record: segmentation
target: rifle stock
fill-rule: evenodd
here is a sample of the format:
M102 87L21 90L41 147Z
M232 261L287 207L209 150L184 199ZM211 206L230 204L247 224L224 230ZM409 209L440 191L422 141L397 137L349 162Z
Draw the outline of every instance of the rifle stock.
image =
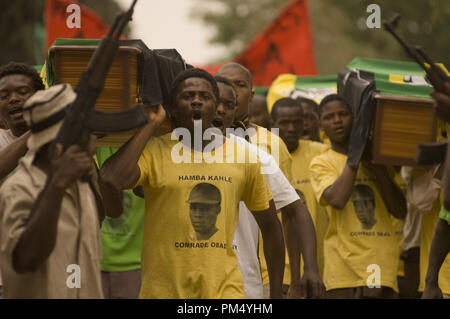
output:
M384 29L392 35L403 48L410 58L414 60L426 73L428 80L437 92L443 92L443 86L445 81L450 81L450 77L446 75L443 69L435 64L432 60L423 50L420 46L416 46L413 48L406 44L395 31L395 29L399 22L401 16L397 14L388 22L384 22L383 25Z
M392 34L397 41L401 45L408 55L411 58L425 71L426 77L430 83L437 92L444 92L444 84L446 81L450 81L450 77L446 74L442 68L435 64L432 60L423 50L420 46L411 47L405 43L395 31L395 29L400 19L400 15L395 15L390 22L384 22L383 26L385 30ZM447 143L442 143L440 144L420 144L417 149L415 162L418 164L431 165L443 162L445 160Z

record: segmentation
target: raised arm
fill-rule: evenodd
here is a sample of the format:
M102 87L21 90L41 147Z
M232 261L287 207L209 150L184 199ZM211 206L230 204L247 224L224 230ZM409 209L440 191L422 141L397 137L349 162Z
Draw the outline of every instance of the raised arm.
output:
M425 279L426 283L424 292L422 296L423 299L442 298L442 292L439 287L438 282L439 272L444 261L450 250L450 225L446 220L439 218L436 227L430 250L427 274Z
M357 172L357 168L353 168L347 165L346 165L343 170L341 174L332 185L325 189L323 196L329 205L336 209L342 210L345 206L352 195L353 187L356 178Z
M160 125L164 121L166 114L164 108L160 105L158 105L157 110L149 110L149 122L132 138L104 163L100 173L102 182L105 184L104 187L111 187L118 191L120 190L127 189L135 185L138 180L140 175L140 171L137 163L149 139L153 136Z
M270 288L270 298L282 299L282 284L284 272L285 260L285 249L281 224L276 215L275 205L274 205L273 200L270 200L268 209L264 211L252 211L254 217L261 231L263 239L263 247L269 274Z

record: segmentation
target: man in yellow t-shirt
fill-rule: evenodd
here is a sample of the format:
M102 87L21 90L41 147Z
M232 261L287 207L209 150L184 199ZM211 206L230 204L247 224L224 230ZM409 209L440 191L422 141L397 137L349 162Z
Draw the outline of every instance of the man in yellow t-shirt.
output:
M426 287L430 288L433 284L437 284L442 294L446 295L446 297L450 296L450 256L447 252L447 255L441 254L440 258L441 260L441 265L435 272L437 276L433 278L432 273L428 272L429 268L429 262L433 238L436 229L443 228L447 222L443 221L439 216L442 211L440 198L438 197L433 203L431 210L422 214L421 236L420 247L420 283L418 289L419 292L424 292ZM435 295L429 295L430 291L428 291L423 298L438 297ZM436 266L432 258L432 267ZM444 240L448 240L448 236Z
M444 168L443 187L443 204L437 221L431 245L425 282L424 292L421 298L440 298L444 292L444 298L450 298L450 258L449 254L450 248L450 214L449 210L450 206L450 150L448 146ZM443 92L439 92L433 91L431 95L435 99L438 114L447 121L447 127L450 120L450 81L445 81L443 88ZM441 281L447 280L444 287ZM446 274L444 271L445 263L447 270Z
M291 171L292 159L286 146L279 136L264 128L248 122L248 113L249 105L255 95L252 89L252 75L250 71L243 66L237 63L227 63L217 71L216 76L222 77L231 82L236 93L237 97L237 107L235 111L235 118L234 129L240 128L244 130L250 143L255 145L261 150L273 156L288 181L292 181L292 173ZM315 255L316 253L315 249L310 249L309 245L313 229L313 223L303 204L288 205L283 207L281 216L287 249L288 253L300 256L300 249L303 248L303 254L311 266L309 271L305 272L302 278L302 285L291 286L288 293L285 288L285 294L292 298L298 298L301 294L300 290L302 286L306 287L304 291L308 297L320 298L323 294L323 284L320 279L318 274L317 265L313 266L316 259ZM260 240L263 244L260 248L261 272L262 280L265 285L264 291L267 291L268 284L266 266L264 263L263 251L264 241L260 235ZM303 226L305 227L299 236L298 229ZM298 267L298 273L295 278L300 278L300 267ZM296 241L298 237L303 237L300 244ZM288 276L284 283L290 283Z
M251 72L241 65L237 63L227 63L217 71L216 75L223 77L232 83L237 95L237 108L235 112L235 119L234 128L240 127L250 133L249 139L252 144L256 145L262 150L273 156L282 171L288 180L292 180L291 166L292 160L290 155L284 143L277 134L274 134L265 128L249 122L248 113L249 105L253 99L254 95L252 84L252 76Z
M300 101L302 107L303 115L303 131L301 139L305 140L309 140L322 143L320 128L319 116L318 111L318 104L313 100L307 98L301 97L297 97L296 100Z
M250 104L248 109L249 113L248 117L250 122L254 124L270 130L270 117L269 112L267 106L267 100L266 96L262 95L254 95L254 96Z
M280 298L284 262L282 229L276 215L270 192L258 161L250 162L250 151L221 136L209 143L203 139L215 115L219 95L216 82L210 74L200 69L190 69L180 73L171 85L170 96L171 117L176 128L173 132L157 138L151 138L158 127L164 120L166 111L160 106L149 114L150 121L135 136L102 166L102 175L107 183L116 189L134 188L139 185L143 187L146 206L142 259L142 282L140 298L244 298L243 284L232 242L238 219L238 204L242 199L252 212L265 238L272 284L271 297ZM195 215L200 199L204 205L206 195L208 204L216 207L210 211L219 212L214 223L217 230L213 235L192 238L192 232L202 233L204 224ZM238 162L236 154L244 154L247 160Z
M323 243L324 237L328 223L325 208L319 205L316 199L310 182L309 165L311 161L314 157L323 153L330 147L327 145L309 140L300 139L303 135L303 131L304 115L301 101L297 99L287 98L282 98L274 103L271 114L272 120L272 127L279 129L280 136L285 143L292 157L292 165L293 185L305 205L310 213L316 230L317 246L317 259L320 277L323 277ZM285 284L291 281L288 277L289 273L289 269L285 269ZM290 260L287 257L286 263L289 267ZM291 277L295 278L298 276L291 273Z
M329 226L325 237L324 250L325 261L324 268L324 279L328 298L397 298L398 245L395 236L395 232L389 213L398 218L403 218L406 214L406 205L403 194L389 175L385 167L376 165L364 161L355 168L347 163L347 158L353 121L349 105L343 97L333 94L322 99L319 110L322 129L330 139L331 149L313 159L310 166L311 172L311 183L317 198L326 208L329 219Z

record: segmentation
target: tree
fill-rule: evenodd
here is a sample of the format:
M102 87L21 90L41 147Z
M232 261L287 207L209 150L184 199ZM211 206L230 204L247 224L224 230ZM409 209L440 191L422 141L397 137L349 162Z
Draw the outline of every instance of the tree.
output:
M27 62L31 64L35 64L35 52L34 48L35 26L37 22L41 19L44 6L44 0L29 1L27 0L17 0L13 1L0 1L0 43L2 43L2 49L0 52L0 65L4 64L10 61L14 61Z
M103 20L106 24L111 25L117 15L118 14L128 9L129 8L123 8L118 4L116 0L94 0L96 1L88 0L78 0L81 4L85 5L97 13ZM123 33L127 38L130 33L130 27L128 24Z
M235 53L239 51L257 35L262 30L265 25L275 17L277 13L289 0L197 0L197 5L191 9L191 16L195 19L200 19L208 26L215 28L215 33L209 41L213 44L220 44L225 45L231 49ZM207 2L209 6L204 6Z
M38 31L44 23L43 18L43 13L45 5L45 0L18 0L10 1L2 0L0 3L0 43L2 43L2 49L0 52L0 65L7 63L10 61L25 62L34 65L40 62L40 56L42 53L37 47L43 48L41 43L37 44L36 41L43 41L43 39L36 40ZM79 0L80 3L86 5L98 13L107 24L111 24L116 14L120 12L124 11L115 0ZM124 33L127 36L130 32L128 26Z

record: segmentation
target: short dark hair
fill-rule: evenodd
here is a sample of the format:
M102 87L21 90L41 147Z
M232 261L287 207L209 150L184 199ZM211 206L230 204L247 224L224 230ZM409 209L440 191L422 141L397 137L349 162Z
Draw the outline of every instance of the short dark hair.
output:
M373 201L375 200L374 192L370 186L363 184L356 184L353 188L353 192L355 197L359 195L360 196L369 200L369 199Z
M216 82L213 76L205 70L197 68L192 68L183 71L178 74L173 81L170 88L169 93L169 104L172 108L175 107L175 99L181 84L183 81L189 78L202 78L206 80L212 85L213 93L216 99L216 103L218 103L220 95L219 94L219 90Z
M244 66L238 63L234 62L230 62L225 64L219 69L219 71L223 69L230 68L230 67L239 68L244 71L248 74L250 88L252 89L253 87L253 76L250 70L249 70Z
M350 112L351 114L352 112L352 110L348 102L342 95L336 94L331 94L329 95L328 95L321 100L318 110L319 114L319 118L320 117L323 111L323 107L328 103L334 101L339 101L343 103L348 109Z
M275 102L272 108L271 113L271 117L274 122L276 119L276 114L278 109L282 107L295 107L299 109L303 116L303 110L301 104L301 103L298 99L294 99L289 97L285 97L280 99Z
M226 85L231 86L233 89L234 92L234 87L232 83L230 82L232 81L230 81L224 77L217 75L215 75L214 78L217 83L222 83Z
M303 104L309 104L313 106L313 110L318 116L319 112L318 110L319 106L314 100L303 97L297 97L296 99L300 101Z
M41 78L36 69L28 64L24 63L13 62L9 62L9 63L0 67L0 79L4 77L9 75L20 74L24 75L30 78L32 82L32 85L35 91L44 90L45 88L44 84Z

